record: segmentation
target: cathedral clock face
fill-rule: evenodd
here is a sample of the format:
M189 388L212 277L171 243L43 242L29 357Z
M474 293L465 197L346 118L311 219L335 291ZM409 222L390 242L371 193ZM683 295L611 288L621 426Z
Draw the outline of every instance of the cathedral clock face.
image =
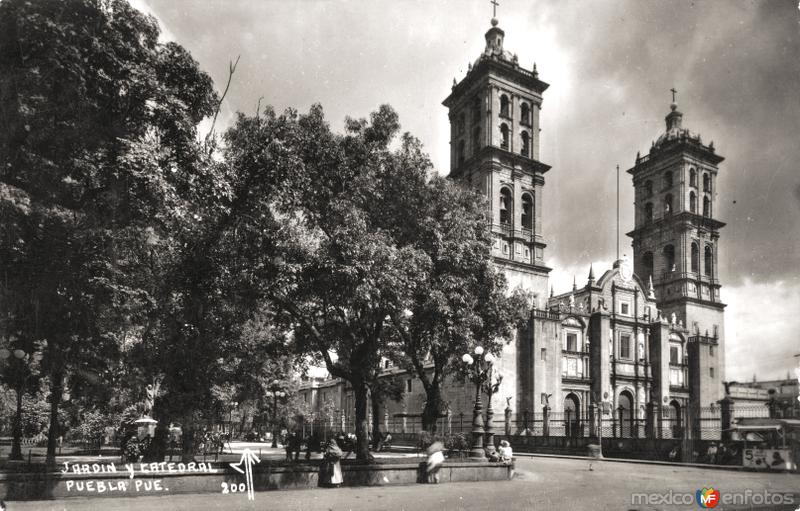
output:
M633 274L633 268L629 260L625 259L620 265L620 274L621 278L625 281L631 281Z

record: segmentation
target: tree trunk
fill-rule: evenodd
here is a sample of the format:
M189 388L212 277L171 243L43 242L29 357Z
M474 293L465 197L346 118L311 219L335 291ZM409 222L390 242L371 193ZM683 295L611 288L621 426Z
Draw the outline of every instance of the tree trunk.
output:
M380 402L379 397L374 392L370 392L370 399L372 410L372 428L373 450L377 451L378 449L381 437L380 426L380 418L379 414L380 408Z
M10 460L19 460L23 459L21 449L22 425L22 414L23 390L21 386L16 389L17 404L16 402L16 412L14 420L13 431L12 452L11 450Z
M186 463L194 461L195 430L192 426L187 426L191 422L183 422L182 437L182 445L181 462Z
M367 407L368 409L367 394L367 384L362 380L353 383L355 402L355 424L357 441L356 450L356 459L362 460L366 460L370 458L369 448L368 427L369 429Z
M423 430L428 431L432 435L436 433L437 429L437 423L442 405L441 386L438 379L434 378L430 385L426 390L426 402L422 414Z
M63 390L63 372L59 369L52 374L50 402L50 419L48 435L46 458L46 464L51 465L55 465L56 447L58 438L60 434L60 426L58 422L58 408L61 401Z
M240 422L238 436L241 438L243 434L243 430L245 429L247 418L247 411L245 407L243 405L242 409L241 420Z

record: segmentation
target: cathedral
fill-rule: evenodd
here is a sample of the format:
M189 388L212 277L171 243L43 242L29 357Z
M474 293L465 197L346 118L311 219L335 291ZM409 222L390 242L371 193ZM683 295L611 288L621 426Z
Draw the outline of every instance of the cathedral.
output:
M697 135L682 126L683 116L674 100L665 119L666 126L645 155L636 154L634 167L628 169L635 191L635 227L631 232L633 260L622 258L605 271L589 267L585 283L559 295L549 291L543 224L547 221L547 210L542 207L547 174L552 168L540 160L540 111L549 85L541 79L535 65L530 70L520 66L517 56L504 49L504 32L492 18L483 53L471 64L465 77L454 84L443 104L448 110L451 130L450 177L482 192L489 200L494 260L506 276L510 289L521 288L534 294L534 307L527 328L517 331L514 340L506 345L493 366L503 377L495 399L497 409L505 405L519 416L520 411L565 413L576 426L587 422L595 405L613 413L624 433L635 425L654 421L655 413L667 413L680 425L685 413L694 416L723 398L724 362L723 312L717 269L719 231L725 224L714 217L715 183L721 157ZM406 379L404 400L381 405L385 417L418 417L424 404L424 391L414 376L387 364L385 376ZM332 397L346 414L352 407L352 394L337 380L309 381L301 392L314 409ZM443 394L449 405L448 415L472 415L474 385L447 381Z

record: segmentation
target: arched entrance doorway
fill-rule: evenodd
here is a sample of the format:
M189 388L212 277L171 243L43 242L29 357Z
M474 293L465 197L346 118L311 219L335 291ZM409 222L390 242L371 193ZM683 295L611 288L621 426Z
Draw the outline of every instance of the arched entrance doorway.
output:
M673 438L682 438L682 412L680 403L675 400L670 402L668 409L669 419L669 429Z
M622 391L619 396L617 409L618 413L619 430L621 437L630 437L632 432L633 414L633 397L631 393L627 391Z
M580 402L578 398L574 393L570 393L565 397L564 404L565 435L569 437L575 437L582 436L580 420Z

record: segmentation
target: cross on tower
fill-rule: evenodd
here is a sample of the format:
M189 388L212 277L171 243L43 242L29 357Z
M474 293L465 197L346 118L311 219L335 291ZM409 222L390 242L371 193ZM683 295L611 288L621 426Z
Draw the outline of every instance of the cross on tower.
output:
M676 97L677 91L674 87L669 90L672 92L673 99L673 103L676 102Z
M498 2L495 0L490 0L490 2L493 6L493 17L496 18L496 11L498 5L499 7L499 2Z

